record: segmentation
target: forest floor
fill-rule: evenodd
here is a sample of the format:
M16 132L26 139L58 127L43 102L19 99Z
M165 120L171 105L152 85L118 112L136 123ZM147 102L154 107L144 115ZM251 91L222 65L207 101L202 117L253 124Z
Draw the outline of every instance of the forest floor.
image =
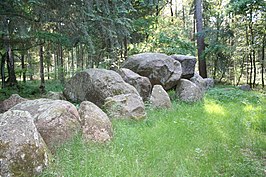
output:
M41 176L131 176L148 176L152 177L159 176L266 176L266 98L265 94L253 91L245 92L240 90L235 87L219 86L208 91L202 101L194 104L189 104L178 101L173 101L173 105L171 109L166 110L162 109L152 109L147 104L147 118L141 121L125 120L112 120L114 131L114 138L110 142L103 144L88 142L83 142L80 135L71 141L58 148L54 157L52 164ZM50 87L48 82L46 90L60 91L62 88L59 83L53 83ZM22 88L19 93L22 97L31 92L34 94L35 87L31 87L24 90ZM173 100L176 100L173 92L168 93ZM37 93L34 97L38 97Z

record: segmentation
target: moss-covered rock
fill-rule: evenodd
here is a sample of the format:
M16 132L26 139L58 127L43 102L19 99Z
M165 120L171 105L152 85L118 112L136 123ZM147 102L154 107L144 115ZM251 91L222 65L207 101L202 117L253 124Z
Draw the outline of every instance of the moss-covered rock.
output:
M50 157L51 155L45 143L42 138L38 132L33 119L29 112L16 110L12 110L0 115L0 176L35 176L42 172L43 169L48 166Z
M38 131L41 135L50 150L53 150L55 146L59 146L60 145L68 140L72 139L80 130L81 126L80 125L80 118L77 110L75 106L69 102L61 100L41 99L34 100L30 100L19 104L12 108L12 110L21 110L29 112L33 118Z

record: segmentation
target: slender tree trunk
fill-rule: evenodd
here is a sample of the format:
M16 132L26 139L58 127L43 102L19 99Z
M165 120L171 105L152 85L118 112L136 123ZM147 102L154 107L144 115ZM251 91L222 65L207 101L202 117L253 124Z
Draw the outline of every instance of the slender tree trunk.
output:
M173 8L173 4L172 0L170 0L170 10L171 18L171 22L173 22L174 13Z
M75 75L74 74L74 50L72 47L71 52L71 76Z
M183 24L183 28L186 29L186 25L185 12L185 8L182 0L182 18Z
M250 87L252 88L252 83L253 69L253 61L251 51L249 54L250 70L249 83Z
M2 84L2 88L5 88L5 54L4 54L2 55L1 56L1 76Z
M44 71L44 61L43 52L44 54L43 49L43 44L41 44L39 49L40 65L40 76L41 82L39 87L42 94L43 93L45 92L45 86Z
M76 48L76 68L78 71L79 67L79 45L77 45Z
M263 89L265 87L264 80L264 66L265 56L265 52L266 38L266 34L264 34L263 38L262 53L261 69L261 73L262 85Z
M6 36L3 36L4 40L4 46L6 49L7 57L7 61L8 77L8 85L11 86L16 86L17 84L17 82L15 72L15 65L13 56L12 52L12 48L10 44L10 40L9 27L9 21L10 20L6 19L4 21L4 27L6 30Z
M205 48L204 37L201 33L203 32L202 12L202 0L196 0L196 19L197 33L197 47L198 53L199 69L199 73L203 78L207 78L207 74L206 61L203 56L203 53Z
M251 18L249 23L250 33L251 49L251 58L253 66L252 69L253 67L253 81L252 86L255 87L256 81L256 59L254 47L254 37L253 26L252 11L250 12Z
M21 56L21 61L22 73L23 81L25 84L26 80L26 73L25 60L25 56L23 53Z
M50 80L50 65L48 63L47 68L47 79Z
M240 76L238 78L237 84L235 85L239 85L240 81L241 81L241 77L242 77L244 71L244 67L245 59L246 55L244 55L242 60L241 67Z
M31 82L33 79L33 73L34 73L32 65L32 60L29 50L27 54L28 64L29 64L28 67L29 75Z
M59 45L59 78L62 85L64 85L65 80L64 75L64 69L63 54L63 50L62 45Z
M126 60L128 57L128 41L126 35L124 38L124 59Z
M14 60L11 47L9 45L8 49L8 53L7 51L8 55L8 60L7 64L8 62L9 76L9 85L12 86L16 86L17 84L16 76L15 73Z
M57 77L58 73L57 75L58 71L57 73L58 69L58 52L55 48L54 51L54 56L53 54L54 63L54 78L55 80L59 77Z
M81 51L81 58L80 56L81 64L81 68L83 71L84 67L84 48L82 44L81 45L80 47Z
M248 56L246 60L246 84L249 84L249 75L250 75L249 71L250 67L249 69L249 63L250 53L249 48L248 51ZM246 31L245 36L246 34L246 43L247 49L249 46L249 39L248 26L249 25L245 24L246 29L245 33Z

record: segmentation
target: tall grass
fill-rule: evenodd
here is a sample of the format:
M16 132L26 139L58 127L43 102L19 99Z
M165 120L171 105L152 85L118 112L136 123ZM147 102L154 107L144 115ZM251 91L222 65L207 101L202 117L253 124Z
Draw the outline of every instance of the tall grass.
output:
M54 163L41 176L78 176L82 177L89 176L148 176L146 177L166 176L265 176L266 154L266 99L265 95L253 92L245 92L232 88L216 88L209 91L202 102L191 104L173 101L173 107L168 110L149 109L148 114L146 119L141 121L125 120L112 120L114 131L114 136L113 140L105 144L100 144L91 142L87 143L83 142L81 136L77 136L74 140L65 144L57 150L54 159Z

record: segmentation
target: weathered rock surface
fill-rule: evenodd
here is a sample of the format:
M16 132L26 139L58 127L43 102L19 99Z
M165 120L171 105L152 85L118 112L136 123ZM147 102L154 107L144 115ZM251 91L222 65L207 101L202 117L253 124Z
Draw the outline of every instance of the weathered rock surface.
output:
M127 83L135 87L138 92L145 102L146 101L149 99L151 92L152 86L150 81L147 77L141 76L138 74L134 72L129 69L125 68L121 68L121 69L117 71L126 83Z
M182 78L188 79L192 77L193 77L195 69L196 59L197 58L193 56L179 55L171 55L172 58L180 62L182 67Z
M86 101L90 101L100 107L104 104L104 101L107 97L111 97L116 95L125 94L135 94L139 95L136 89L131 85L126 83L119 74L114 71L102 69L87 69L77 74L73 77L70 80L66 85L64 90L64 94L68 100L76 102Z
M203 91L205 91L207 88L207 84L205 80L197 73L194 73L194 75L191 79L190 77L190 81L194 83Z
M142 54L137 54L129 57L123 64L123 68L127 68L137 73L142 76L148 77L152 85L162 85L166 91L167 90L173 88L176 84L176 82L180 79L182 72L181 63L176 60L164 54L160 53L140 53Z
M140 96L135 94L120 94L122 95L118 95L111 97L106 98L104 106L105 109L110 118L125 119L135 119L137 120L145 117L146 116L145 107L143 102Z
M180 79L176 87L176 94L179 98L181 100L187 102L194 102L198 101L202 99L204 93L197 85L190 81L186 79Z
M206 82L206 87L207 89L215 87L214 86L214 79L210 78L204 78L205 84Z
M170 98L168 94L163 88L161 85L155 85L153 88L150 100L152 106L156 108L170 108L172 105Z
M62 92L55 92L49 91L44 97L49 99L56 100L66 100L66 99L63 94Z
M51 150L56 146L61 144L72 138L80 129L80 118L77 110L75 106L69 102L61 100L41 99L37 99L35 100L31 100L23 102L11 108L11 110L20 110L27 111L31 114L34 119L35 124L38 130L45 142Z
M88 101L84 101L80 104L79 113L81 120L81 124L82 128L83 136L86 140L91 140L99 142L103 142L107 141L111 139L113 135L113 131L111 122L106 114L97 106L93 103Z
M12 107L24 101L26 101L28 100L19 96L21 95L16 94L12 94L9 98L5 100L0 103L0 113L2 113L8 110Z
M32 117L29 112L23 111L14 110L12 111L8 111L3 114L0 114L0 176L6 177L13 176L36 176L41 173L43 169L47 166L51 157L48 149L42 138L38 132L35 125Z
M250 91L251 89L250 85L246 84L239 86L239 89L245 91Z

